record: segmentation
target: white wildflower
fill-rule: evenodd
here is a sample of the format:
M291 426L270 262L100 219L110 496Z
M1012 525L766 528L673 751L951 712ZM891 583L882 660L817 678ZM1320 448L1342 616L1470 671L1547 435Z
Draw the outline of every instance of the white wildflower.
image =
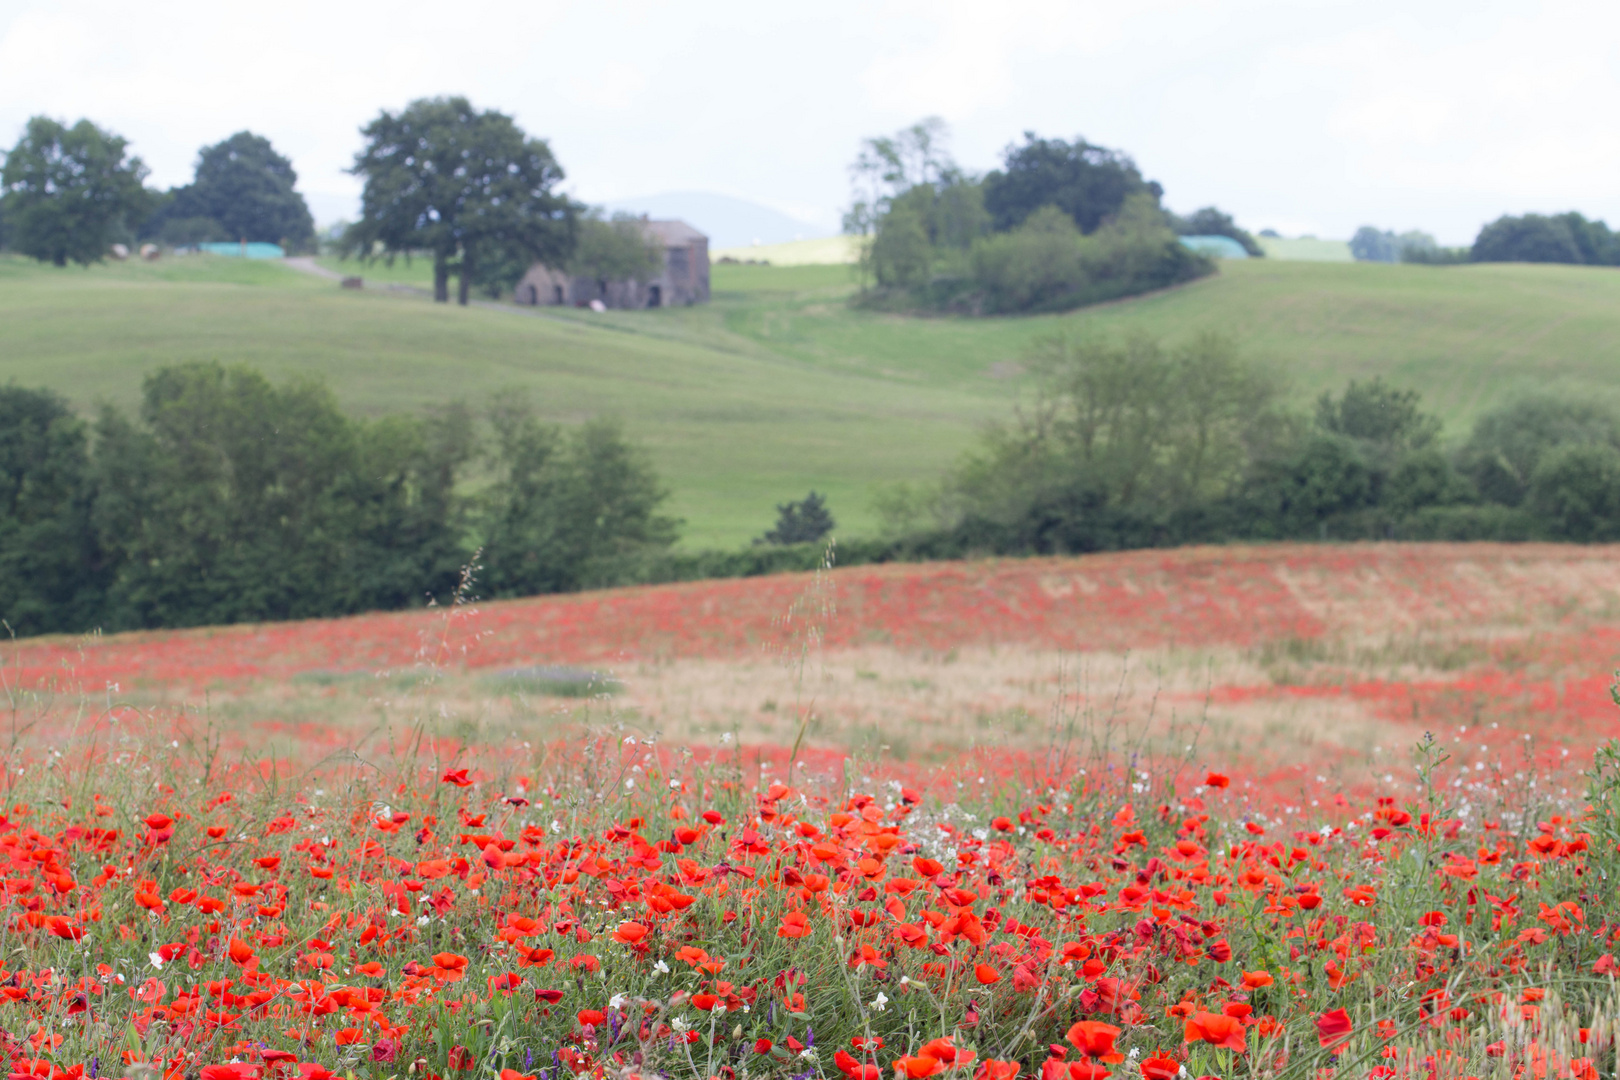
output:
M871 1007L874 1011L881 1012L886 1011L889 999L880 991L871 1003Z
M660 960L655 963L654 968L655 973L660 974L667 974L671 971L669 967L663 960Z
M164 961L161 955L155 951L149 954L149 961L154 968L161 970L164 965Z

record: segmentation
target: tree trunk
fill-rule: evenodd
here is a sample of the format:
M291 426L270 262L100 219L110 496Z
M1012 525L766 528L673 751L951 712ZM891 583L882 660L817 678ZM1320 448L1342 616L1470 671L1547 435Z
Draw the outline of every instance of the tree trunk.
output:
M435 253L434 270L434 301L441 303L448 302L449 294L448 282L449 278L449 272L445 256L441 253Z
M474 270L474 259L471 247L464 244L459 271L459 279L458 302L461 306L467 306L469 301L469 293L472 275Z

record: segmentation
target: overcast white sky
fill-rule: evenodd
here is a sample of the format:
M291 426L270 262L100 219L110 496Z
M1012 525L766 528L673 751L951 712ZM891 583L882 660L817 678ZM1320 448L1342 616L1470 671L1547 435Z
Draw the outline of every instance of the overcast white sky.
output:
M293 161L320 221L353 207L359 185L344 173L368 118L422 96L456 92L514 115L530 133L549 137L577 196L596 202L684 189L749 197L835 230L858 140L936 113L950 123L957 160L983 170L1025 129L1127 149L1181 212L1214 202L1249 227L1346 238L1359 224L1428 229L1446 243L1469 243L1480 224L1504 212L1579 210L1620 226L1620 5L1473 0L1070 0L830 0L793 4L691 0L682 4L468 0L458 2L294 0L252 5L214 0L0 0L0 144L11 145L30 114L90 119L129 138L160 186L188 182L197 149L245 127L266 136Z

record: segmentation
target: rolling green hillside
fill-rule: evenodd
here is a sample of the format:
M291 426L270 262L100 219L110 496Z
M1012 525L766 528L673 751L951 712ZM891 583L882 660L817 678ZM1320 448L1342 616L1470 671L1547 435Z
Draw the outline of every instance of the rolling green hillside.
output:
M545 317L524 309L459 308L383 291L353 292L282 267L206 256L168 262L60 269L0 258L0 379L55 388L88 412L99 399L134 404L143 375L162 363L198 359L247 362L273 375L320 374L350 409L376 414L460 398L478 405L514 388L525 390L544 413L562 421L616 413L649 448L674 494L671 510L686 520L687 545L737 547L771 527L775 505L815 488L826 494L846 533L871 529L868 501L874 484L935 475L969 443L977 426L1005 410L1011 387L1004 382L858 374L784 354L725 327L723 314L773 302L769 294L741 292L708 309L621 313L605 318L587 312ZM783 271L796 291L817 292L815 270ZM835 307L848 279L841 271L829 290Z
M278 265L208 257L63 270L0 256L0 379L56 388L88 412L99 399L133 404L143 375L161 363L193 359L249 362L277 377L319 373L351 409L374 415L459 398L478 403L515 388L524 389L547 415L563 420L615 413L647 444L674 492L673 509L687 520L687 546L737 546L770 526L776 502L823 490L846 534L872 529L868 498L880 483L936 478L971 442L980 424L1006 413L1020 386L1018 359L1030 341L1056 329L1109 333L1143 331L1173 340L1205 327L1231 333L1250 355L1274 367L1301 398L1374 373L1417 388L1457 433L1480 411L1531 389L1620 400L1620 271L1579 267L1495 265L1438 267L1255 260L1224 264L1220 275L1176 290L1061 316L1006 319L914 318L850 310L851 270L843 266L714 267L714 304L699 308L607 313L444 306L386 291L353 292ZM423 265L372 278L425 277Z

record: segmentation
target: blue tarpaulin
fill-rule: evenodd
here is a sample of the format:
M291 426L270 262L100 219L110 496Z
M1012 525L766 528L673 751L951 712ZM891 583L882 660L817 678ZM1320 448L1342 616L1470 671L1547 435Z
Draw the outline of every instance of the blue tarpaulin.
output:
M196 245L199 251L212 254L260 259L281 258L285 257L285 252L279 245L262 242L237 243L227 242L203 243Z
M1239 242L1232 238L1222 235L1194 235L1178 237L1183 245L1196 252L1215 258L1245 259L1250 256Z

